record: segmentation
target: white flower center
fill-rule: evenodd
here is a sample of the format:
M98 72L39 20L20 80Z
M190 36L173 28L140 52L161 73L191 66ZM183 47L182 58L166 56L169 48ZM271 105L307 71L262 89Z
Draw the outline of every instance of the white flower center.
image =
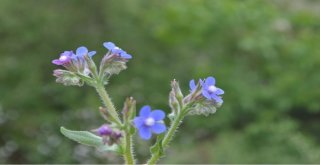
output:
M145 125L149 126L153 126L155 124L155 120L152 118L150 117L145 120Z
M115 47L114 49L121 50L119 47Z
M63 55L64 56L62 56L58 59L61 61L65 61L69 58L68 57Z
M212 85L208 87L209 92L213 93L218 89L213 85Z

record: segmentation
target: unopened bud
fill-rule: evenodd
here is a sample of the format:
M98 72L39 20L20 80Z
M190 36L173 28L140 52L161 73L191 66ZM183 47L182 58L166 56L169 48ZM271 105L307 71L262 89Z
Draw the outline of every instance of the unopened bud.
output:
M179 86L179 84L175 79L171 82L172 90L173 90L175 95L178 100L178 101L183 99L183 95Z
M110 115L107 110L106 108L100 107L99 106L99 111L101 116L106 120L109 121L109 115Z
M85 72L91 71L88 73L92 72L90 73L95 74L97 73L97 68L94 62L91 57L88 56L90 55L85 55L84 58L85 59L87 64L87 68L84 69Z
M136 111L136 101L132 98L134 97L130 97L128 98L127 98L124 104L123 111L122 110L123 116L123 120L128 123L135 115Z
M112 134L113 133L111 128L107 125L105 125L107 124L103 125L96 130L97 133L101 136L107 136Z
M57 78L56 81L56 82L61 83L67 86L76 85L81 86L83 85L83 81L81 81L81 79L74 73L66 70L56 69L55 71L54 69L53 75Z
M102 60L100 64L100 72L101 72L105 73L102 75L110 76L115 74L119 74L121 71L126 69L127 68L126 64L127 60L120 58L115 54L106 54Z
M179 104L178 100L177 100L174 92L172 90L169 94L169 105L173 111L174 114L178 114L180 107L179 109Z

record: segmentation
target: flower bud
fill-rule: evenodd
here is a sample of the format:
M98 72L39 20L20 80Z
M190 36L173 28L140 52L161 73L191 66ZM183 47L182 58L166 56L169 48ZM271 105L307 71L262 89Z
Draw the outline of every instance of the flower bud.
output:
M169 105L173 111L173 114L178 114L180 109L178 100L177 100L174 92L172 90L169 94Z
M53 74L56 78L57 76L56 82L61 83L67 86L76 85L81 86L83 85L83 81L81 81L81 80L75 73L65 70L58 69L54 70Z
M97 73L97 68L94 62L90 56L89 55L85 55L84 58L86 62L87 66L84 70L86 76L87 75L90 73L95 74Z
M106 108L100 107L99 106L99 111L101 116L106 120L109 121L109 115L110 115L107 110Z
M172 91L174 92L176 99L180 102L183 98L184 97L179 86L179 83L174 79L171 83ZM182 106L181 104L180 106Z
M136 101L131 97L129 98L127 98L124 104L123 111L122 110L123 117L125 122L127 122L132 119L133 119L134 115L135 117L136 109Z
M103 125L96 130L97 132L100 136L104 136L111 135L113 133L111 128L107 125L105 125L107 124Z
M195 104L193 108L189 111L189 115L202 115L207 116L211 114L213 114L217 111L217 107L213 104L213 102L208 101L205 101Z

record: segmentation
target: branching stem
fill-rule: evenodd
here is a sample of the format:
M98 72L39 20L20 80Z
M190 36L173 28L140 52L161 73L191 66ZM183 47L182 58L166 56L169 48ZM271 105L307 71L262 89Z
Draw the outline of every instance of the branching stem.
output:
M183 117L184 119L184 114L180 113L173 121L164 138L162 142L162 147L164 151L168 146L169 143L172 139L177 129L182 122ZM147 163L148 165L152 165L156 164L156 162L160 159L161 155L160 156L157 152L157 154L153 154Z

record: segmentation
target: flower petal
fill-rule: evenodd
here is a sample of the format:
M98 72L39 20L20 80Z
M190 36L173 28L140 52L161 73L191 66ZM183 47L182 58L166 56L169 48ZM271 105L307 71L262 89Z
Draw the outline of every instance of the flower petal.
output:
M218 103L222 103L223 101L221 97L216 95L212 95L212 98Z
M127 52L125 52L121 54L121 57L125 59L131 59L133 57L131 55L126 53Z
M210 101L211 97L207 90L203 89L202 90L202 95L208 99L209 99Z
M217 88L215 92L216 95L220 95L224 94L224 91L222 89L218 88Z
M144 126L143 126L139 128L139 134L142 139L146 140L150 139L152 135L151 130L151 128Z
M54 59L56 60L52 60L52 63L56 65L63 65L63 61L62 63L59 59Z
M154 133L158 134L162 133L166 131L166 126L162 123L157 123L155 124L151 127L151 128Z
M89 57L90 57L94 56L96 53L96 51L91 51L88 53Z
M194 91L196 87L194 78L193 81L192 79L189 83L189 86L192 92L193 91Z
M207 86L214 85L215 85L215 78L211 77L207 77L209 78L205 79L205 83Z
M86 47L82 46L78 48L77 47L76 54L78 56L82 56L88 53L88 49Z
M103 46L109 50L110 51L116 47L114 43L110 42L105 42L104 41Z
M139 112L140 117L145 117L146 118L147 116L148 118L151 112L151 107L147 105L143 106L140 110L140 114Z
M165 113L161 110L155 110L150 113L150 117L152 117L155 121L162 120L165 118Z
M141 127L144 123L144 118L140 117L135 117L133 122L134 122L135 127L137 128Z

